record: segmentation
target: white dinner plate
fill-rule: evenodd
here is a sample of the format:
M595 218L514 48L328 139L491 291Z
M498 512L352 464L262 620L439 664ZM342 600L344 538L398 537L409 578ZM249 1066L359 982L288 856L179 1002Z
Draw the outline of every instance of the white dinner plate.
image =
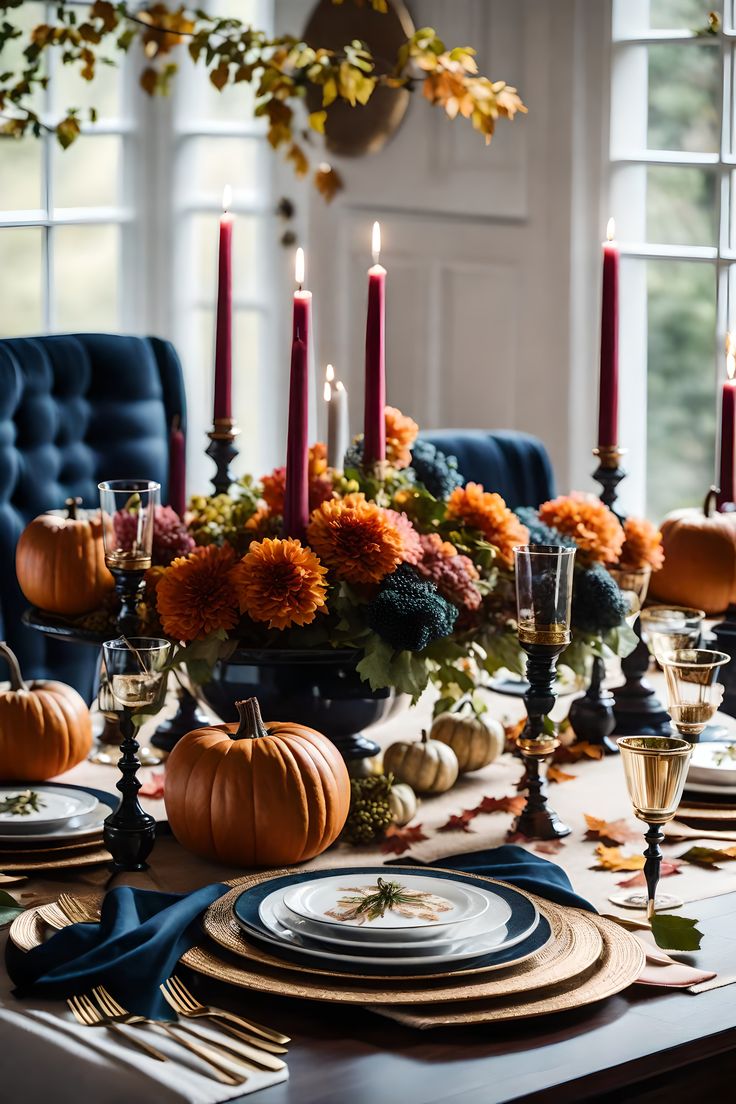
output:
M726 787L736 788L736 745L730 743L714 741L696 744L693 749L689 766L686 786L692 789L694 784L703 784L719 788ZM733 757L729 752L734 753Z
M91 813L99 803L94 795L86 791L57 786L50 787L40 783L34 784L30 783L13 786L0 785L0 834L9 836L28 835L77 824L81 818ZM28 791L38 796L37 808L31 808L25 815L2 810L3 802Z
M90 812L80 817L71 824L65 822L52 828L42 829L24 837L17 833L7 833L4 826L0 833L0 844L17 844L20 838L32 839L34 843L39 842L53 841L57 842L68 841L80 842L86 838L99 835L103 822L120 801L110 794L110 803L106 804L95 799L95 806Z
M387 910L383 915L372 918L363 913L351 917L352 904L376 891L378 874L373 873L346 875L326 875L313 881L291 885L283 891L283 906L296 917L309 921L312 932L319 929L326 934L339 932L343 940L357 938L360 943L374 942L381 943L403 939L405 944L440 938L452 938L461 925L477 920L491 907L491 895L468 885L450 879L401 874L400 879L389 870L379 875L387 881L399 880L402 888L411 899L403 908Z

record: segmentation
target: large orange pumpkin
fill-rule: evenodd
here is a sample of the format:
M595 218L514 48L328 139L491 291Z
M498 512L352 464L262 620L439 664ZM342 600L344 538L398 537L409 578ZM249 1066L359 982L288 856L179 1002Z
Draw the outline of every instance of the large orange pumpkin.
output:
M19 539L16 551L16 572L22 592L31 604L47 611L65 616L77 616L98 608L114 586L114 581L105 564L102 536L102 524L98 514L78 511L77 505L80 500L68 499L66 503L68 516L53 512L41 515L30 522Z
M339 835L347 817L350 801L350 783L346 765L334 744L318 732L292 722L263 723L256 698L237 703L240 724L205 727L191 732L179 741L168 758L165 779L165 803L169 823L176 838L188 851L238 867L279 866L304 861L324 851Z
M0 781L43 781L69 770L87 757L92 746L92 723L89 710L81 696L69 685L52 681L36 681L25 684L17 658L5 642L0 642L0 654L7 662L10 673L10 690L0 691Z
M702 510L691 509L677 511L667 516L661 526L664 566L652 575L649 596L657 601L700 608L708 614L719 614L736 600L736 514L713 512L715 493L710 492Z

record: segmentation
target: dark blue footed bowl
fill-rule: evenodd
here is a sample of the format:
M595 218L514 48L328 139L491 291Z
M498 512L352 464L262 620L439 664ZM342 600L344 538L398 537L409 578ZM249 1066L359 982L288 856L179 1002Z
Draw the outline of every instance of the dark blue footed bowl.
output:
M345 759L350 760L378 754L379 746L364 735L371 727L386 720L408 704L408 696L386 689L373 692L355 671L363 652L354 649L258 650L238 649L229 660L218 662L211 680L200 689L204 700L225 722L237 722L236 701L255 696L258 700L263 718L267 721L295 721L327 736L338 748Z

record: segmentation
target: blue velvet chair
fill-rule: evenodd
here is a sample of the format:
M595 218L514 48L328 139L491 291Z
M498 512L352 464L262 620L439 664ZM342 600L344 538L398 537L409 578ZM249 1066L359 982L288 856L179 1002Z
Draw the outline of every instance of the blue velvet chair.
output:
M180 362L172 345L160 339L100 334L78 334L0 340L0 635L18 655L26 678L54 677L74 685L89 702L92 696L98 649L51 640L21 624L21 615L27 604L17 584L14 566L15 546L25 523L41 512L62 507L67 496L81 496L85 506L94 507L99 503L97 484L101 479L135 477L152 479L162 483L162 501L167 502L169 427L177 414L185 426L185 393Z
M531 435L511 430L437 429L422 433L421 437L429 441L445 454L456 456L458 468L465 480L480 483L488 490L498 492L512 509L527 506L536 507L555 495L554 475L548 454L542 442Z

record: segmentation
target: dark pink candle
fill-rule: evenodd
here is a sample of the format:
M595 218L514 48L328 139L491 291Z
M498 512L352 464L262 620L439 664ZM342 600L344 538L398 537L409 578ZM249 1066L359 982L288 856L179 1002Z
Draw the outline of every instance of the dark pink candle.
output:
M311 309L311 292L303 290L304 268L303 252L300 248L297 252L296 279L299 286L293 300L293 331L291 361L284 511L283 527L285 536L304 540L309 516L308 428L309 390L309 336Z
M386 402L385 379L385 292L386 270L378 262L380 254L380 225L376 222L373 227L373 256L374 264L368 271L369 282L365 350L364 446L364 463L368 465L385 460L386 453L385 432L385 408Z
M615 227L612 218L607 227L607 240L603 244L603 270L600 361L598 447L614 446L618 444L618 317L619 249L614 240Z
M727 345L727 359L728 377L722 384L720 449L719 482L719 491L717 497L717 509L736 501L735 484L736 452L736 379L733 378L736 366L730 333Z
M182 517L186 509L186 462L185 453L186 445L185 436L180 426L180 421L177 415L173 421L169 444L169 505Z
M230 202L230 190L227 186L222 197L224 210L219 223L218 280L216 322L215 372L214 393L214 419L230 419L232 415L232 242L233 218L227 209Z

